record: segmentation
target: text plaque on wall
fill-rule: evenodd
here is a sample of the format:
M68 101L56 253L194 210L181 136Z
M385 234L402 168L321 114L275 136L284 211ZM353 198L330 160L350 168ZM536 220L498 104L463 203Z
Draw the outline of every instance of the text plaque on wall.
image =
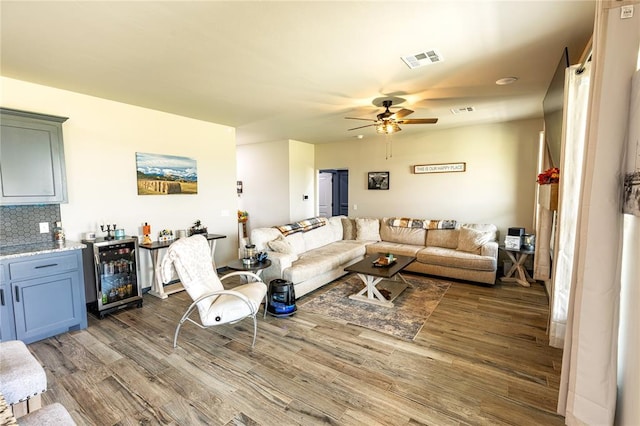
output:
M466 162L459 162L457 163L447 163L431 164L417 165L413 166L413 170L414 174L440 173L455 172L466 172Z

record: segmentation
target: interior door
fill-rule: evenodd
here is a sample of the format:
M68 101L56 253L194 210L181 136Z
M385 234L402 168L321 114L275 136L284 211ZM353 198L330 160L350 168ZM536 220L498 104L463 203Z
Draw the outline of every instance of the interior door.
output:
M319 216L324 217L332 217L333 191L333 174L330 172L319 172Z

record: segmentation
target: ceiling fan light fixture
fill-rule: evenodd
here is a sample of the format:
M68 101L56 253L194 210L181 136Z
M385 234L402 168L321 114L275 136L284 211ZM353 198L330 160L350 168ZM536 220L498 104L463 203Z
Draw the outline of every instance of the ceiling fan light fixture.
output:
M390 120L386 120L384 121L379 123L375 125L376 132L380 134L392 134L398 132L402 130L397 123L397 122Z

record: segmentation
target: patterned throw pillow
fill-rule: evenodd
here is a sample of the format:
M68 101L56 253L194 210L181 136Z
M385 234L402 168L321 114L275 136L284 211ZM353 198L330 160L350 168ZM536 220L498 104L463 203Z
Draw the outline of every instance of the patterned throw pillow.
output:
M381 241L379 219L356 218L356 240L377 241Z
M343 240L356 240L356 231L355 220L347 217L341 218L343 230Z
M268 248L273 251L285 254L295 254L295 252L292 245L287 241L285 237L281 235L277 238L268 242L267 243Z
M493 233L484 231L479 231L474 229L462 227L459 231L457 250L476 254L480 254L481 247L487 243L493 240Z

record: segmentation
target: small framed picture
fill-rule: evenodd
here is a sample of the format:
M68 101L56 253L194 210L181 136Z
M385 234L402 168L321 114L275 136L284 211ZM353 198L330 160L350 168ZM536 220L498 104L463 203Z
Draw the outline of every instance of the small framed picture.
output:
M385 172L368 172L368 190L389 190L389 172L387 171Z

